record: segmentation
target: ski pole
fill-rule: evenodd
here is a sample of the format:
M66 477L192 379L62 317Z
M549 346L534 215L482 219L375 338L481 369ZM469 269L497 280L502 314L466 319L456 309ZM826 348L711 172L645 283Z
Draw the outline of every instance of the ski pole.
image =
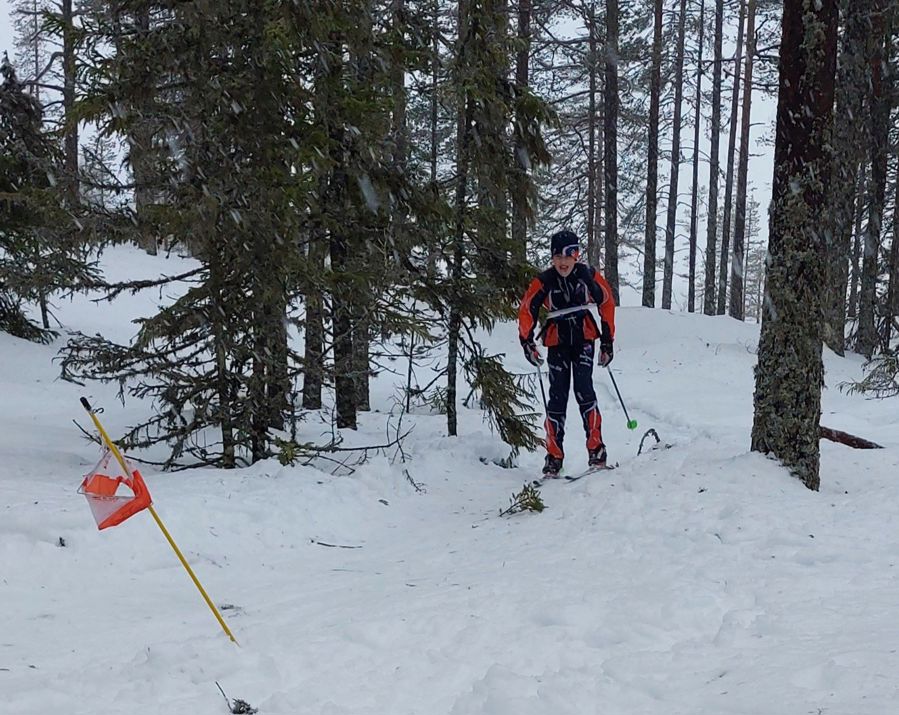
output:
M542 368L538 365L537 367L538 375L544 407L546 412L548 411L548 407L544 385L542 377Z
M609 366L606 367L606 368L611 379L621 405L627 419L627 429L633 430L637 428L638 424L636 420L632 420L630 419L613 374Z

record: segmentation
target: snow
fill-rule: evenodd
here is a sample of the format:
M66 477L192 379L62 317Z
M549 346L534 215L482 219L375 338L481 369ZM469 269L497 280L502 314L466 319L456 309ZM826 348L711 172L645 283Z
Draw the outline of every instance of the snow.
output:
M216 684L268 715L432 714L463 715L620 715L771 714L881 715L893 711L899 692L899 578L895 564L899 546L899 402L869 400L839 391L841 382L861 377L862 358L827 355L823 423L885 444L885 450L861 451L822 441L822 489L811 493L774 462L749 451L757 327L725 319L625 306L619 312L614 373L637 431L629 432L608 377L598 368L595 377L610 457L620 468L573 483L553 482L541 488L546 511L499 518L510 497L540 469L541 454L522 455L518 470L482 465L477 458L507 455L477 411L460 409L460 438L447 438L441 415L407 414L409 463L394 463L381 453L348 476L267 461L239 471L203 470L161 474L142 469L160 515L232 629L240 645L228 642L147 512L100 533L77 486L98 455L71 422L89 425L77 400L83 393L106 410L100 417L115 436L152 406L115 400L115 387L62 383L52 359L62 342L42 347L0 335L0 604L0 693L6 712L22 715L188 712L200 715L228 712ZM125 341L135 328L130 320L173 297L170 290L123 296L110 305L79 297L57 306L65 327ZM103 257L109 279L189 270L189 261L118 248ZM513 325L504 324L487 337L491 348L507 351L509 366L525 371ZM585 466L579 419L571 399L567 443L569 472ZM364 414L355 444L382 444L386 413ZM391 409L395 378L383 372L372 391L375 409ZM641 435L651 427L676 448L635 456ZM314 417L301 425L304 439L331 434L327 420ZM402 470L427 489L417 493Z

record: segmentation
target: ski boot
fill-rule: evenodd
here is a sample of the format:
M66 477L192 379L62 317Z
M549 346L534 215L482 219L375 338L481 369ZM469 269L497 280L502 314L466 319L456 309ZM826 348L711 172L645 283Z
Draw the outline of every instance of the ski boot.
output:
M600 445L599 447L593 450L588 450L588 467L595 469L602 469L606 467L607 457L606 449L604 445Z
M563 464L563 460L548 454L546 457L544 466L542 472L544 478L557 478L559 475Z

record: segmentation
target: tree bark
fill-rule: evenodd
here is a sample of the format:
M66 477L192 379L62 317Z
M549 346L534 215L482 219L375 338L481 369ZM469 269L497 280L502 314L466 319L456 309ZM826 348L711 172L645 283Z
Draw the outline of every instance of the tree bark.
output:
M871 165L871 178L868 200L868 220L864 237L857 342L857 351L869 358L872 356L877 344L877 336L875 320L878 267L886 191L890 104L889 77L887 69L890 26L888 19L889 0L875 0L870 26L874 47L870 61L869 146Z
M845 346L846 294L848 285L853 213L859 163L865 149L863 139L865 133L862 118L865 89L868 83L866 52L871 6L870 0L842 0L845 30L839 59L836 91L835 136L840 137L834 148L834 165L831 198L831 216L833 240L828 252L828 274L825 286L825 298L823 334L825 344L838 355L843 355Z
M599 216L600 197L602 193L602 149L597 149L597 143L602 144L600 135L601 129L598 114L597 100L598 92L598 39L596 31L596 20L595 1L590 4L590 19L588 25L588 172L586 240L588 263L597 267L600 263Z
M867 161L863 156L859 162L858 170L855 180L854 210L855 222L853 231L852 248L850 263L850 279L849 302L847 310L848 317L853 319L857 317L858 311L858 290L860 279L861 239L863 232L863 222L865 207L865 189L867 182Z
M646 307L655 307L656 237L657 229L658 173L659 110L661 87L661 64L662 20L663 0L654 0L654 25L653 48L650 92L649 137L646 194L646 206L642 304Z
M696 92L696 103L694 117L694 141L690 228L689 241L689 263L688 310L692 313L695 309L695 271L697 248L698 200L699 184L699 150L702 96L702 80L703 44L705 31L704 16L704 0L701 5L699 56L697 63Z
M716 0L715 25L715 38L712 93L711 142L709 176L709 201L707 219L707 230L703 310L706 315L715 315L715 274L717 247L718 197L719 167L719 149L721 122L722 53L724 0ZM691 279L691 286L695 283Z
M728 270L730 266L730 245L734 181L734 169L738 120L742 55L746 9L746 0L740 0L737 42L734 63L734 74L731 104L726 176L721 254L721 260L719 266L719 280L717 297L716 314L725 315L728 278Z
M756 0L748 0L747 23L747 48L742 103L741 124L740 155L738 168L733 255L731 270L731 288L730 315L739 320L744 320L743 272L742 271L745 235L748 174L749 140L751 116L753 62L755 50L755 26Z
M611 288L617 305L619 299L618 240L617 227L618 179L617 134L618 112L619 13L618 0L606 0L606 44L604 100L604 172L605 194L605 258L603 273Z
M67 186L67 197L70 207L74 209L80 202L79 182L78 177L79 159L78 155L79 145L79 135L78 122L74 115L75 104L76 60L75 44L76 40L72 0L61 0L63 30L63 78L64 140L64 161Z
M820 286L825 277L826 249L826 226L820 225L820 208L825 201L832 162L830 154L836 58L837 0L784 0L779 67L779 87L769 243L767 285L759 345L751 450L772 454L811 490L819 489L819 431L823 369L820 319L822 304Z
M893 232L890 252L887 303L887 312L883 334L883 345L886 350L891 345L893 326L895 322L894 318L899 317L899 177L896 178L894 186L895 192L893 214Z
M523 265L526 260L528 213L528 176L529 166L525 163L526 149L522 140L518 137L514 150L512 176L512 221L511 225L513 245L516 252L516 259ZM516 54L515 79L516 86L519 91L529 88L529 64L531 45L531 0L518 0L518 50Z
M821 425L819 429L821 438L847 445L856 449L883 449L882 445L846 432L826 427Z
M671 309L675 242L676 222L679 195L678 191L681 145L685 29L686 21L686 0L681 0L679 12L678 29L675 63L675 89L672 143L665 237L665 251L663 275L662 309Z

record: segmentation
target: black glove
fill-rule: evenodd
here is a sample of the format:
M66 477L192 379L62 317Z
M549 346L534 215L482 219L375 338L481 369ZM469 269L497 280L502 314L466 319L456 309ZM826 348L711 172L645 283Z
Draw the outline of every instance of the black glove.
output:
M598 361L598 365L602 367L607 367L613 359L613 345L611 341L605 342L606 341L600 343L600 351Z
M522 341L522 346L525 357L529 363L536 367L541 367L544 361L537 348L533 340L529 341Z

